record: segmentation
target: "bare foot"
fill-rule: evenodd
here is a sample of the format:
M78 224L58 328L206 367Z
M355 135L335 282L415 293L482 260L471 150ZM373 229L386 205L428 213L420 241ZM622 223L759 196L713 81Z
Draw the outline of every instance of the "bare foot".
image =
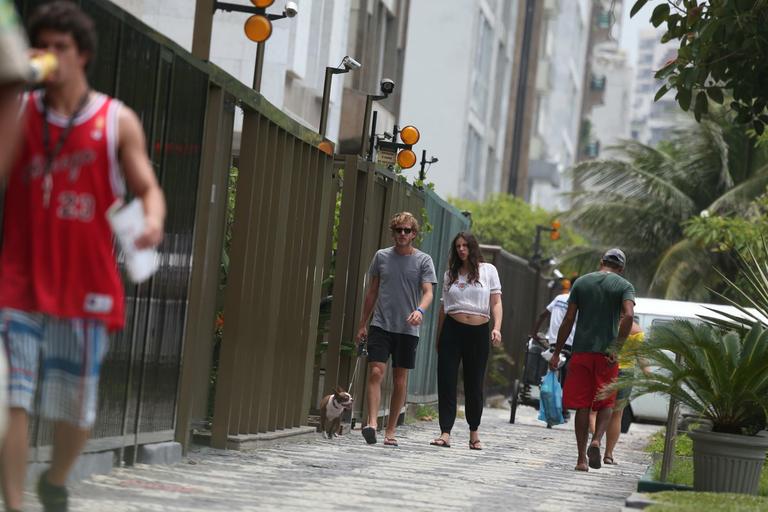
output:
M575 471L589 472L589 467L587 463L585 462L580 462L574 467Z

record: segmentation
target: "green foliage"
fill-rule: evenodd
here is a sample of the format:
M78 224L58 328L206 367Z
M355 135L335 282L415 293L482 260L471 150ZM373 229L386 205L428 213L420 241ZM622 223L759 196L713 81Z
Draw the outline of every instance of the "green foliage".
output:
M472 231L482 244L499 245L509 252L524 258L531 258L537 225L549 226L556 216L540 208L534 207L519 198L509 195L496 195L483 202L455 199L451 200L452 204L461 210L469 210L472 215ZM570 227L562 226L560 240L551 241L546 233L542 233L541 242L542 254L546 257L558 255L568 248L582 242Z
M667 476L666 481L668 483L693 487L693 461L691 456L683 458L673 458L673 460ZM651 476L657 481L661 481L661 473L662 459L659 458L653 462Z
M754 247L754 242L768 235L768 194L764 194L750 204L741 215L712 215L707 212L697 217L693 217L684 223L685 236L713 252L734 252L739 253Z
M742 315L738 316L720 313L725 319L705 317L710 323L721 328L734 330L744 333L752 323L758 323L768 328L768 242L763 238L760 252L756 252L750 247L743 251L736 254L736 262L739 270L735 282L721 273L723 280L727 283L730 294L720 294L720 297L738 309Z
M666 429L661 429L654 433L649 440L649 442L644 451L654 454L664 454L665 434ZM691 457L693 453L692 441L687 434L681 433L676 437L675 446L675 456Z
M627 276L641 294L670 299L714 301L710 288L723 289L722 279L710 269L716 263L728 276L733 273L723 255L712 252L697 240L686 237L686 226L705 211L711 215L736 217L749 210L751 201L765 192L768 181L768 148L757 148L746 129L735 126L726 115L718 115L685 132L679 132L655 148L633 141L625 141L612 149L614 158L582 162L572 170L577 190L573 195L573 207L565 217L591 241L591 247L569 254L566 260L582 271L593 268L602 251L614 246L624 249L628 257Z
M511 370L515 360L501 347L492 347L487 369L489 389L485 391L487 395L491 395L494 390L504 393L510 388L510 380Z
M768 24L768 2L749 0L712 0L706 3L695 0L676 0L656 5L649 20L654 27L665 25L666 30L661 38L662 42L674 41L678 43L677 56L656 72L654 77L662 83L656 96L657 100L671 90L677 91L675 98L683 110L688 111L693 103L694 117L700 121L708 111L710 100L718 104L726 104L736 115L737 123L750 123L758 135L762 134L768 121L766 110L768 103L768 72L764 61L768 53L768 40L765 36L765 28ZM648 0L636 0L630 12L634 17Z
M415 414L415 417L420 421L432 421L438 417L438 413L434 407L428 404L422 404L417 407Z
M223 290L226 285L228 275L230 260L229 256L230 252L232 237L232 227L234 223L235 213L235 207L238 175L239 171L237 167L232 167L229 172L228 178L227 201L227 205L225 219L225 237L221 260L219 284L219 289Z
M633 394L664 393L713 423L713 432L753 435L765 427L768 414L768 330L759 323L754 324L748 332L726 331L707 323L678 320L656 327L647 341L637 348L634 355L648 361L651 366L658 367L660 371L623 377L607 388L613 390L633 386ZM670 353L680 357L678 362Z
M721 493L687 492L664 491L659 493L654 493L652 499L657 503L645 509L648 512L760 512L768 509L768 498L741 494Z

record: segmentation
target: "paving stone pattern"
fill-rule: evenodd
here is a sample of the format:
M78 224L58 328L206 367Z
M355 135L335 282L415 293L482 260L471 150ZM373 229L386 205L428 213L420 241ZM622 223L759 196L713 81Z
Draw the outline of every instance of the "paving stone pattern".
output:
M637 425L623 438L615 456L619 465L583 473L574 472L575 442L571 423L549 429L535 419L536 411L529 407L518 408L518 424L509 425L507 410L485 409L481 430L483 451L469 451L467 424L458 418L451 448L439 448L428 445L439 429L436 422L421 422L399 429L399 448L383 447L380 433L378 445L366 445L358 430L335 440L321 439L291 443L249 452L220 451L207 448L195 448L183 462L172 466L141 465L113 470L111 474L95 476L71 486L71 510L90 512L167 511L298 511L341 510L370 511L409 510L481 510L548 511L587 510L591 512L620 510L650 461L642 449L649 435L658 427ZM27 492L27 511L40 510L33 493Z

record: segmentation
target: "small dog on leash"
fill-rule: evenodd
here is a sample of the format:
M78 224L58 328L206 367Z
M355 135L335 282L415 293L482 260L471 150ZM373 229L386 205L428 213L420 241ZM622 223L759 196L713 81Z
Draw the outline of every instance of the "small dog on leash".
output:
M320 403L320 430L330 439L337 435L341 435L341 416L344 411L352 408L354 400L350 394L338 385L332 394L323 397Z

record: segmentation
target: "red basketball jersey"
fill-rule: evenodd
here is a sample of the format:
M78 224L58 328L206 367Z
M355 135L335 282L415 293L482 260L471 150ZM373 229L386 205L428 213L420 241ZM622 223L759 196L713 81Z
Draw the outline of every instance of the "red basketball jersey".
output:
M2 249L0 256L0 306L66 318L95 318L103 321L111 331L124 325L124 291L115 258L112 233L106 215L108 208L124 194L125 187L117 159L118 113L121 103L102 94L93 94L75 119L72 129L50 167L52 186L46 205L44 183L46 168L42 93L37 92L27 95L24 105L23 143L10 175L5 196ZM54 149L68 123L68 118L48 111L49 147Z

